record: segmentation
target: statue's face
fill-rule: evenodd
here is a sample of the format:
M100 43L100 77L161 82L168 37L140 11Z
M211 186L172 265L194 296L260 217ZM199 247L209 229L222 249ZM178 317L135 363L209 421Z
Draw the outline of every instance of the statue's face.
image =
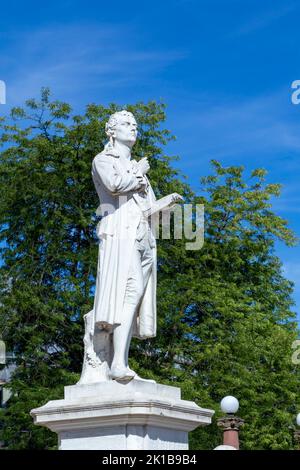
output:
M118 118L117 124L114 129L114 134L115 140L132 147L136 141L137 135L137 124L133 116L129 115L119 115Z

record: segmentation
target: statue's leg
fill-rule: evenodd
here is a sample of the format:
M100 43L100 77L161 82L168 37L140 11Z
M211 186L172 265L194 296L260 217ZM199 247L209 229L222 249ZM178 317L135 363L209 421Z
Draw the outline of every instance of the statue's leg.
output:
M152 250L150 246L147 238L138 244L141 257L142 276L143 280L143 291L141 296L138 302L138 308L142 299L152 271L153 261L153 257ZM125 363L129 371L133 372L128 366L128 362L129 350L132 337L133 324L135 320L133 318L132 326L128 338L126 347L125 358Z
M149 243L148 239L146 242L147 244L145 250L143 251L142 262L143 281L144 283L144 292L145 290L147 285L152 271L153 261L153 255L152 250L149 244Z
M131 327L130 334L128 336L127 345L126 343L125 360L125 364L128 370L132 372L134 372L129 368L128 361L130 345L132 337L133 326L134 318L133 319L132 325Z
M133 304L124 304L122 314L123 316L121 325L117 326L114 331L113 335L114 353L113 360L111 368L111 377L114 378L133 378L134 374L130 374L127 369L126 358L126 354L128 338L131 336L132 324L136 308Z
M137 308L138 309L142 299L152 271L153 263L153 253L147 238L144 239L138 244L141 255L141 263L143 279L143 290L141 298L139 300L139 304ZM142 379L133 371L129 368L128 363L128 359L129 351L132 335L133 328L133 324L132 325L130 333L128 337L125 355L125 363L129 372L133 374L135 379L147 381L155 383L155 381L147 379ZM135 317L132 323L136 322Z
M135 314L143 293L144 288L142 267L141 262L141 255L135 245L133 252L133 254L129 271L122 314L121 317L121 324L114 329L113 335L114 355L111 368L111 378L121 378L121 376L129 378L133 378L134 374L127 369L128 365L128 353L132 332L132 327Z

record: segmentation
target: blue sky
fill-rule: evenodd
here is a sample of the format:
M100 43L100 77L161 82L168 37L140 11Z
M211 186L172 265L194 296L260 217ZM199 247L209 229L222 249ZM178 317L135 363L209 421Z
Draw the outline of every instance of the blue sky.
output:
M179 166L195 189L199 188L199 178L209 173L209 161L213 158L218 159L224 164L244 164L249 171L258 166L269 170L268 181L283 183L283 197L274 203L277 212L289 221L291 227L300 235L300 197L299 193L300 157L300 106L291 104L291 82L300 78L300 31L299 26L300 2L285 0L163 0L120 2L63 0L48 2L29 0L25 2L7 2L1 5L0 30L0 78L7 83L7 105L1 105L0 112L5 114L11 105L21 105L26 98L36 96L42 86L50 86L54 96L70 102L78 110L88 102L107 103L111 102L126 103L142 100L161 99L168 105L168 126L178 138L169 147L169 153L181 155ZM287 277L295 282L295 300L300 311L300 247L287 248L278 244L278 253L282 260Z

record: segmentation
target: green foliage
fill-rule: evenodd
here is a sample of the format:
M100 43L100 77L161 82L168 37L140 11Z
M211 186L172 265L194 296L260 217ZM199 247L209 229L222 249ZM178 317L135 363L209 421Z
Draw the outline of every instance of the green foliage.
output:
M137 118L141 135L134 149L134 158L148 157L151 165L150 179L158 197L175 191L184 195L186 202L205 203L205 243L200 251L186 251L185 240L159 240L158 248L158 336L150 341L132 341L131 366L143 376L181 387L183 397L217 410L220 399L227 394L234 394L241 400L240 415L247 421L241 433L242 447L246 449L284 449L293 447L289 426L296 412L299 387L299 369L291 364L292 343L298 334L291 303L292 284L282 276L281 264L274 251L274 243L278 239L292 246L296 241L286 222L272 212L271 200L280 194L280 186L265 183L266 171L258 168L246 179L242 167L225 168L218 162L213 162L213 175L202 179L201 197L194 194L171 164L174 159L164 154L163 147L173 136L163 128L165 109L162 103L151 102L126 106ZM2 264L0 270L0 330L9 350L15 353L18 367L11 383L13 395L1 418L3 422L2 438L9 449L55 448L56 437L48 431L33 425L29 411L51 399L61 398L63 385L76 383L81 367L82 359L83 315L92 308L97 261L97 240L95 235L97 198L90 175L92 158L103 149L105 138L104 127L109 115L120 107L114 104L107 107L94 104L88 105L83 115L74 115L68 104L50 100L49 90L43 89L40 102L28 100L25 109L15 108L10 120L1 122L0 182L3 194L0 203L0 241ZM191 449L210 449L220 443L221 436L214 419L214 425L191 432Z
M247 423L241 433L242 449L286 449L294 447L289 425L293 422L299 401L299 369L291 363L291 346L297 335L297 328L291 308L292 283L283 278L280 261L274 253L274 243L277 238L292 246L296 241L286 222L271 211L270 198L278 194L279 186L264 184L264 170L256 170L246 182L242 167L223 168L219 162L213 162L214 175L202 179L202 190L207 196L194 198L194 202L205 204L205 243L200 251L185 251L185 241L165 242L164 261L159 268L159 293L158 297L159 333L157 338L146 346L145 353L149 358L147 368L155 372L159 380L180 385L188 398L218 410L218 404L223 396L233 394L239 398L241 404L240 413ZM214 427L199 429L190 435L192 448L211 448L220 442L220 432ZM172 367L177 361L179 368ZM136 346L140 351L142 346Z

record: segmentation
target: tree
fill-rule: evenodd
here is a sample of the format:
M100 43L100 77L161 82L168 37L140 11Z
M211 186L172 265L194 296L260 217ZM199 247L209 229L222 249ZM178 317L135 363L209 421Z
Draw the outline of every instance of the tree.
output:
M288 427L296 408L299 385L299 372L291 363L291 345L297 334L291 300L292 286L282 275L280 261L274 253L274 241L279 238L289 244L296 242L285 221L271 212L270 198L279 195L279 186L264 184L264 171L258 170L252 174L253 185L244 183L242 167L224 168L214 161L214 175L203 179L203 189L208 191L206 198L195 195L179 173L172 166L173 159L164 154L163 147L172 136L163 126L166 108L160 103L151 102L126 106L136 116L140 129L139 141L134 148L134 158L148 157L151 165L150 177L157 196L177 192L184 195L186 202L206 204L205 246L200 251L185 251L185 240L159 240L158 245L158 337L148 341L133 341L131 364L142 376L154 378L158 381L182 387L183 397L217 409L220 398L229 393L237 395L241 403L241 413L247 423L242 433L243 448L292 448ZM96 217L97 199L90 175L92 159L103 147L105 141L104 124L111 113L122 108L114 104L107 107L93 104L87 106L83 115L75 115L68 104L50 100L49 90L43 89L40 101L28 100L25 109L15 108L9 121L2 120L0 179L3 197L0 202L1 252L0 284L1 296L0 328L8 349L16 353L17 367L11 385L14 394L3 414L2 438L8 448L55 448L57 437L48 431L33 425L29 410L52 399L61 398L64 385L76 383L81 368L82 358L83 315L92 308L97 260ZM220 443L220 433L214 425L191 433L192 448L211 448Z

